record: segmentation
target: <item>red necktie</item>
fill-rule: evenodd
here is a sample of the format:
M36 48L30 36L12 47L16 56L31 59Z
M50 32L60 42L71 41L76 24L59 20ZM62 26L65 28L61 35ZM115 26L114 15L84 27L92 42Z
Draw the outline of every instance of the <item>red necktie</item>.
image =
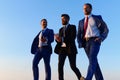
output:
M84 38L85 36L88 25L88 17L87 15L86 20L84 24Z

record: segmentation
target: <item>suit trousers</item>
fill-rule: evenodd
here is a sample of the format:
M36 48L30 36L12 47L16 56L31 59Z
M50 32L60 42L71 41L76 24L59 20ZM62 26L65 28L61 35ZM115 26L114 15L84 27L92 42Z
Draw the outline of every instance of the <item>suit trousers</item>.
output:
M63 69L66 57L68 56L68 57L70 64L71 69L73 70L76 75L78 79L79 80L81 76L81 74L79 70L76 66L76 54L68 54L70 55L63 54L59 54L59 59L58 66L58 70L59 80L64 80L64 73Z
M100 47L101 43L97 41L95 41L95 38L91 38L93 39L89 39L89 40L85 42L85 47L84 48L87 56L89 60L89 64L86 78L85 80L92 80L93 74L95 74L95 76L96 80L104 80L103 77L103 76L98 63L97 57Z
M45 80L51 80L51 71L50 62L50 58L51 54L49 53L48 52L46 48L39 48L35 55L33 60L33 64L32 69L33 67L33 72L34 80L39 80L39 70L38 65L40 60L43 58L45 66L45 70L46 76Z

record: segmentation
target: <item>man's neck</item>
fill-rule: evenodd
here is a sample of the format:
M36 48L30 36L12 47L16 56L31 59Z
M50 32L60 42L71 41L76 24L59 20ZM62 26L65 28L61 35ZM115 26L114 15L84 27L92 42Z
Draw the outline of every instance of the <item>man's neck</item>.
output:
M89 15L85 15L85 17L89 17L88 18L93 14L87 14Z
M46 27L44 28L42 28L42 30L46 30L48 28Z
M69 24L68 22L65 26L64 24L63 27L67 27Z

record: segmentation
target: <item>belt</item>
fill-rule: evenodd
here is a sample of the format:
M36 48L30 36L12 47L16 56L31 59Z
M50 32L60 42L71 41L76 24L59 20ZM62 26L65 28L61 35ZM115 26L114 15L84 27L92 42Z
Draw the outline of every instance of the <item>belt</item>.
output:
M99 38L97 37L87 37L83 39L86 41L90 41L88 40Z
M37 48L40 48L38 49L43 48L48 48L48 46L42 46Z

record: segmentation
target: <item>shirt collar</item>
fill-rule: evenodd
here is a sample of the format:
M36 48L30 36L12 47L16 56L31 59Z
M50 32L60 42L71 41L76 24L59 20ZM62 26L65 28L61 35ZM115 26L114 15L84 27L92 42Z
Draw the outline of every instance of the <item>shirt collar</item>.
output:
M69 22L67 25L64 25L62 26L67 28L69 24Z
M41 30L44 31L42 32L46 31L47 27Z
M88 16L89 19L92 15L92 14L88 15L85 15L85 18Z

